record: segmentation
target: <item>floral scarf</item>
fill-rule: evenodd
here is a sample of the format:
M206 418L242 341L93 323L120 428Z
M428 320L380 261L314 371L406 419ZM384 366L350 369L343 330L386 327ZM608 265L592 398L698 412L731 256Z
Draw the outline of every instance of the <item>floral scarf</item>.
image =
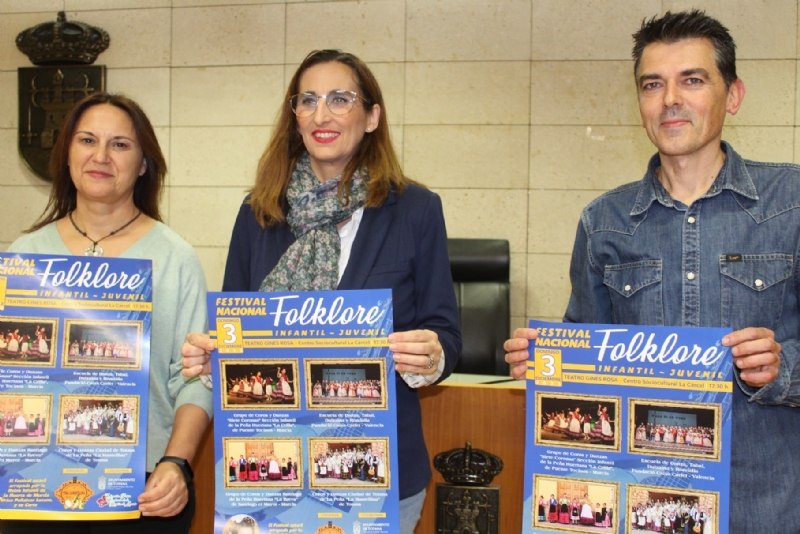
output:
M343 206L337 197L341 175L325 182L320 182L311 169L309 156L306 152L298 161L292 174L287 190L287 198L290 208L287 222L297 239L283 255L274 269L265 277L259 291L289 291L334 290L338 284L338 265L340 254L340 240L336 224L351 217L352 213L364 205L368 193L364 181L367 177L366 170L354 173L350 186L350 197L348 205Z

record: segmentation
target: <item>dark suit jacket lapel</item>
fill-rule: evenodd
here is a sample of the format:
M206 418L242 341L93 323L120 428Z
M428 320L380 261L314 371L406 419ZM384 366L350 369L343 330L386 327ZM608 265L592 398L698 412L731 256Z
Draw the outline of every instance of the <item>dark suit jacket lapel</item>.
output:
M338 289L362 289L374 265L394 216L394 205L397 199L393 190L388 196L383 206L379 208L365 208L363 215L351 252L349 260Z

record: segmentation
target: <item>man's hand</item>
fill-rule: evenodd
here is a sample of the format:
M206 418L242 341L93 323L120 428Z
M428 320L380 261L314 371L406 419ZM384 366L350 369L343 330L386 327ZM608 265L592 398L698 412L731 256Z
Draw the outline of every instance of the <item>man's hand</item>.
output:
M524 379L527 369L527 361L529 356L528 349L530 341L535 340L538 334L538 330L527 328L520 328L515 330L512 339L508 339L504 344L504 349L507 352L505 358L506 363L512 365L511 376L515 379Z
M771 383L778 376L781 357L781 345L775 341L773 331L767 328L751 327L733 332L723 338L722 342L724 346L730 347L734 365L741 371L740 377L749 386L759 388Z

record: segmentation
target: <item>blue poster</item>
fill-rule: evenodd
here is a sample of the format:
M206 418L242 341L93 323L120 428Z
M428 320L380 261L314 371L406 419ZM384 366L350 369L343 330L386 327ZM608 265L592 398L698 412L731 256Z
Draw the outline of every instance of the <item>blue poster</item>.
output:
M527 375L525 483L522 533L547 533L558 532L630 534L641 530L680 533L727 534L729 510L732 362L728 349L720 341L731 329L551 323L530 320L530 327L538 330L538 338L531 344Z
M211 357L215 395L214 420L216 499L215 534L231 532L237 524L263 534L315 534L319 532L393 534L399 531L399 497L394 367L387 341L393 325L391 290L364 290L279 293L208 293L210 335L217 345Z
M151 261L6 253L0 255L0 448L0 519L43 519L62 520L127 519L139 517L137 498L145 486L146 428L149 376L152 270Z

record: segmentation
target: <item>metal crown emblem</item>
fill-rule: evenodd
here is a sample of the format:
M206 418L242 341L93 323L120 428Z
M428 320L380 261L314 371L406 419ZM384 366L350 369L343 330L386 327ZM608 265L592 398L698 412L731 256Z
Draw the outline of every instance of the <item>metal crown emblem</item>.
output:
M16 38L16 42L18 49L28 56L32 63L36 65L63 64L91 64L96 60L98 55L107 49L110 42L110 38L107 32L99 28L78 21L67 21L65 13L60 11L56 23L48 22L42 23L22 31Z
M498 457L485 451L472 448L471 443L467 441L465 447L452 450L438 454L434 459L434 466L442 475L447 482L453 484L476 485L488 485L494 477L503 470L503 461Z

